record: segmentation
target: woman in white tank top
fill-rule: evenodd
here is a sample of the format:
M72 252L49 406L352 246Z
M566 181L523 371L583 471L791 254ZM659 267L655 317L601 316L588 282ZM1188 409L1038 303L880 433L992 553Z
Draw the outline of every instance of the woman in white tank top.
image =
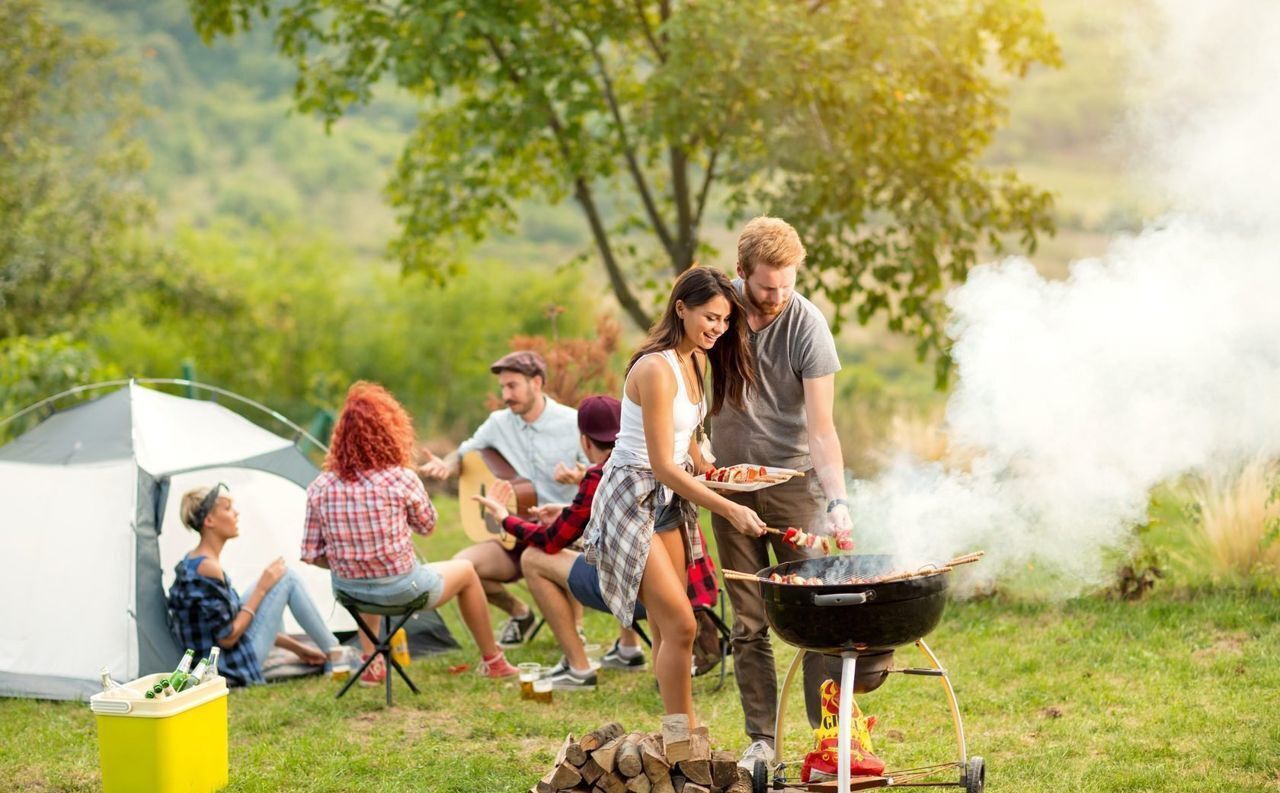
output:
M697 627L685 588L689 560L702 554L696 526L698 505L722 515L747 536L761 536L765 524L754 511L719 495L694 478L708 467L699 449L704 402L702 371L709 362L713 381L711 413L716 413L727 399L739 407L755 382L744 309L738 294L725 274L715 269L694 266L677 280L665 311L630 362L624 388L620 431L594 500L591 520L584 537L588 561L598 567L602 593L612 612L625 627L631 624L637 598L645 606L653 633L653 663L666 713L687 713L694 727L689 669ZM663 516L655 535L655 517ZM675 530L663 530L669 522Z

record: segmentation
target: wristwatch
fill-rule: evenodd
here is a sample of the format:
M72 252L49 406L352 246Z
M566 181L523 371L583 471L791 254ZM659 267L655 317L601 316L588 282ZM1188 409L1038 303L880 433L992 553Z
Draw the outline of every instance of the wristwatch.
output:
M830 513L838 506L843 506L847 509L849 505L848 501L843 498L837 498L829 501L826 507L826 512Z

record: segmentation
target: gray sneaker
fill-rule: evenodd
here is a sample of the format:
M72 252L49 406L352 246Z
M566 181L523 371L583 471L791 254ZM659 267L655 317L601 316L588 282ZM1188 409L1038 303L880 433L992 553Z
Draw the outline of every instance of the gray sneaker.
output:
M511 617L504 623L497 639L497 643L503 648L515 647L523 644L531 633L536 623L536 615L531 609L528 614L520 617Z
M595 690L597 683L597 675L594 670L581 677L570 669L557 666L552 673L546 676L551 681L552 689L559 691L588 690Z
M750 773L753 773L757 760L763 760L766 768L772 764L775 756L773 748L763 740L756 740L747 748L737 765Z
M620 643L616 640L613 646L601 659L600 663L602 668L625 671L637 671L645 668L645 660L643 652L629 658L622 656L619 651Z

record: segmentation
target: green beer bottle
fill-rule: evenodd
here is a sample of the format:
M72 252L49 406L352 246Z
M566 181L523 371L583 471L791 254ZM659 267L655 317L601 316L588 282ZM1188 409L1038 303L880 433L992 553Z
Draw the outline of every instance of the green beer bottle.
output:
M160 685L162 690L161 693L164 698L172 697L175 693L172 687L170 680L166 678L161 681Z
M150 700L151 699L155 699L156 695L154 691L149 688L145 693L145 698Z
M151 691L154 696L159 696L163 693L164 687L161 683L157 683L152 687Z
M194 651L188 648L169 679L175 693L182 690L184 681L191 669L194 658Z

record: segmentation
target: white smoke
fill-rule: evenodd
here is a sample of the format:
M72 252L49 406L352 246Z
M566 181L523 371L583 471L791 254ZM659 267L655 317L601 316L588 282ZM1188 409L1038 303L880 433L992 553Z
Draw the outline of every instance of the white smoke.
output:
M1184 472L1217 469L1260 454L1280 456L1280 178L1280 80L1280 2L1166 3L1162 44L1139 60L1149 102L1136 120L1136 134L1175 211L1137 235L1114 242L1102 259L1075 262L1066 281L1047 281L1023 258L980 267L949 296L958 380L946 414L951 440L979 451L968 474L901 460L875 481L856 483L853 505L864 547L895 551L912 559L945 559L958 552L986 548L983 575L990 577L1031 564L1055 574L1073 590L1103 580L1105 550L1125 544L1145 517L1151 488Z

